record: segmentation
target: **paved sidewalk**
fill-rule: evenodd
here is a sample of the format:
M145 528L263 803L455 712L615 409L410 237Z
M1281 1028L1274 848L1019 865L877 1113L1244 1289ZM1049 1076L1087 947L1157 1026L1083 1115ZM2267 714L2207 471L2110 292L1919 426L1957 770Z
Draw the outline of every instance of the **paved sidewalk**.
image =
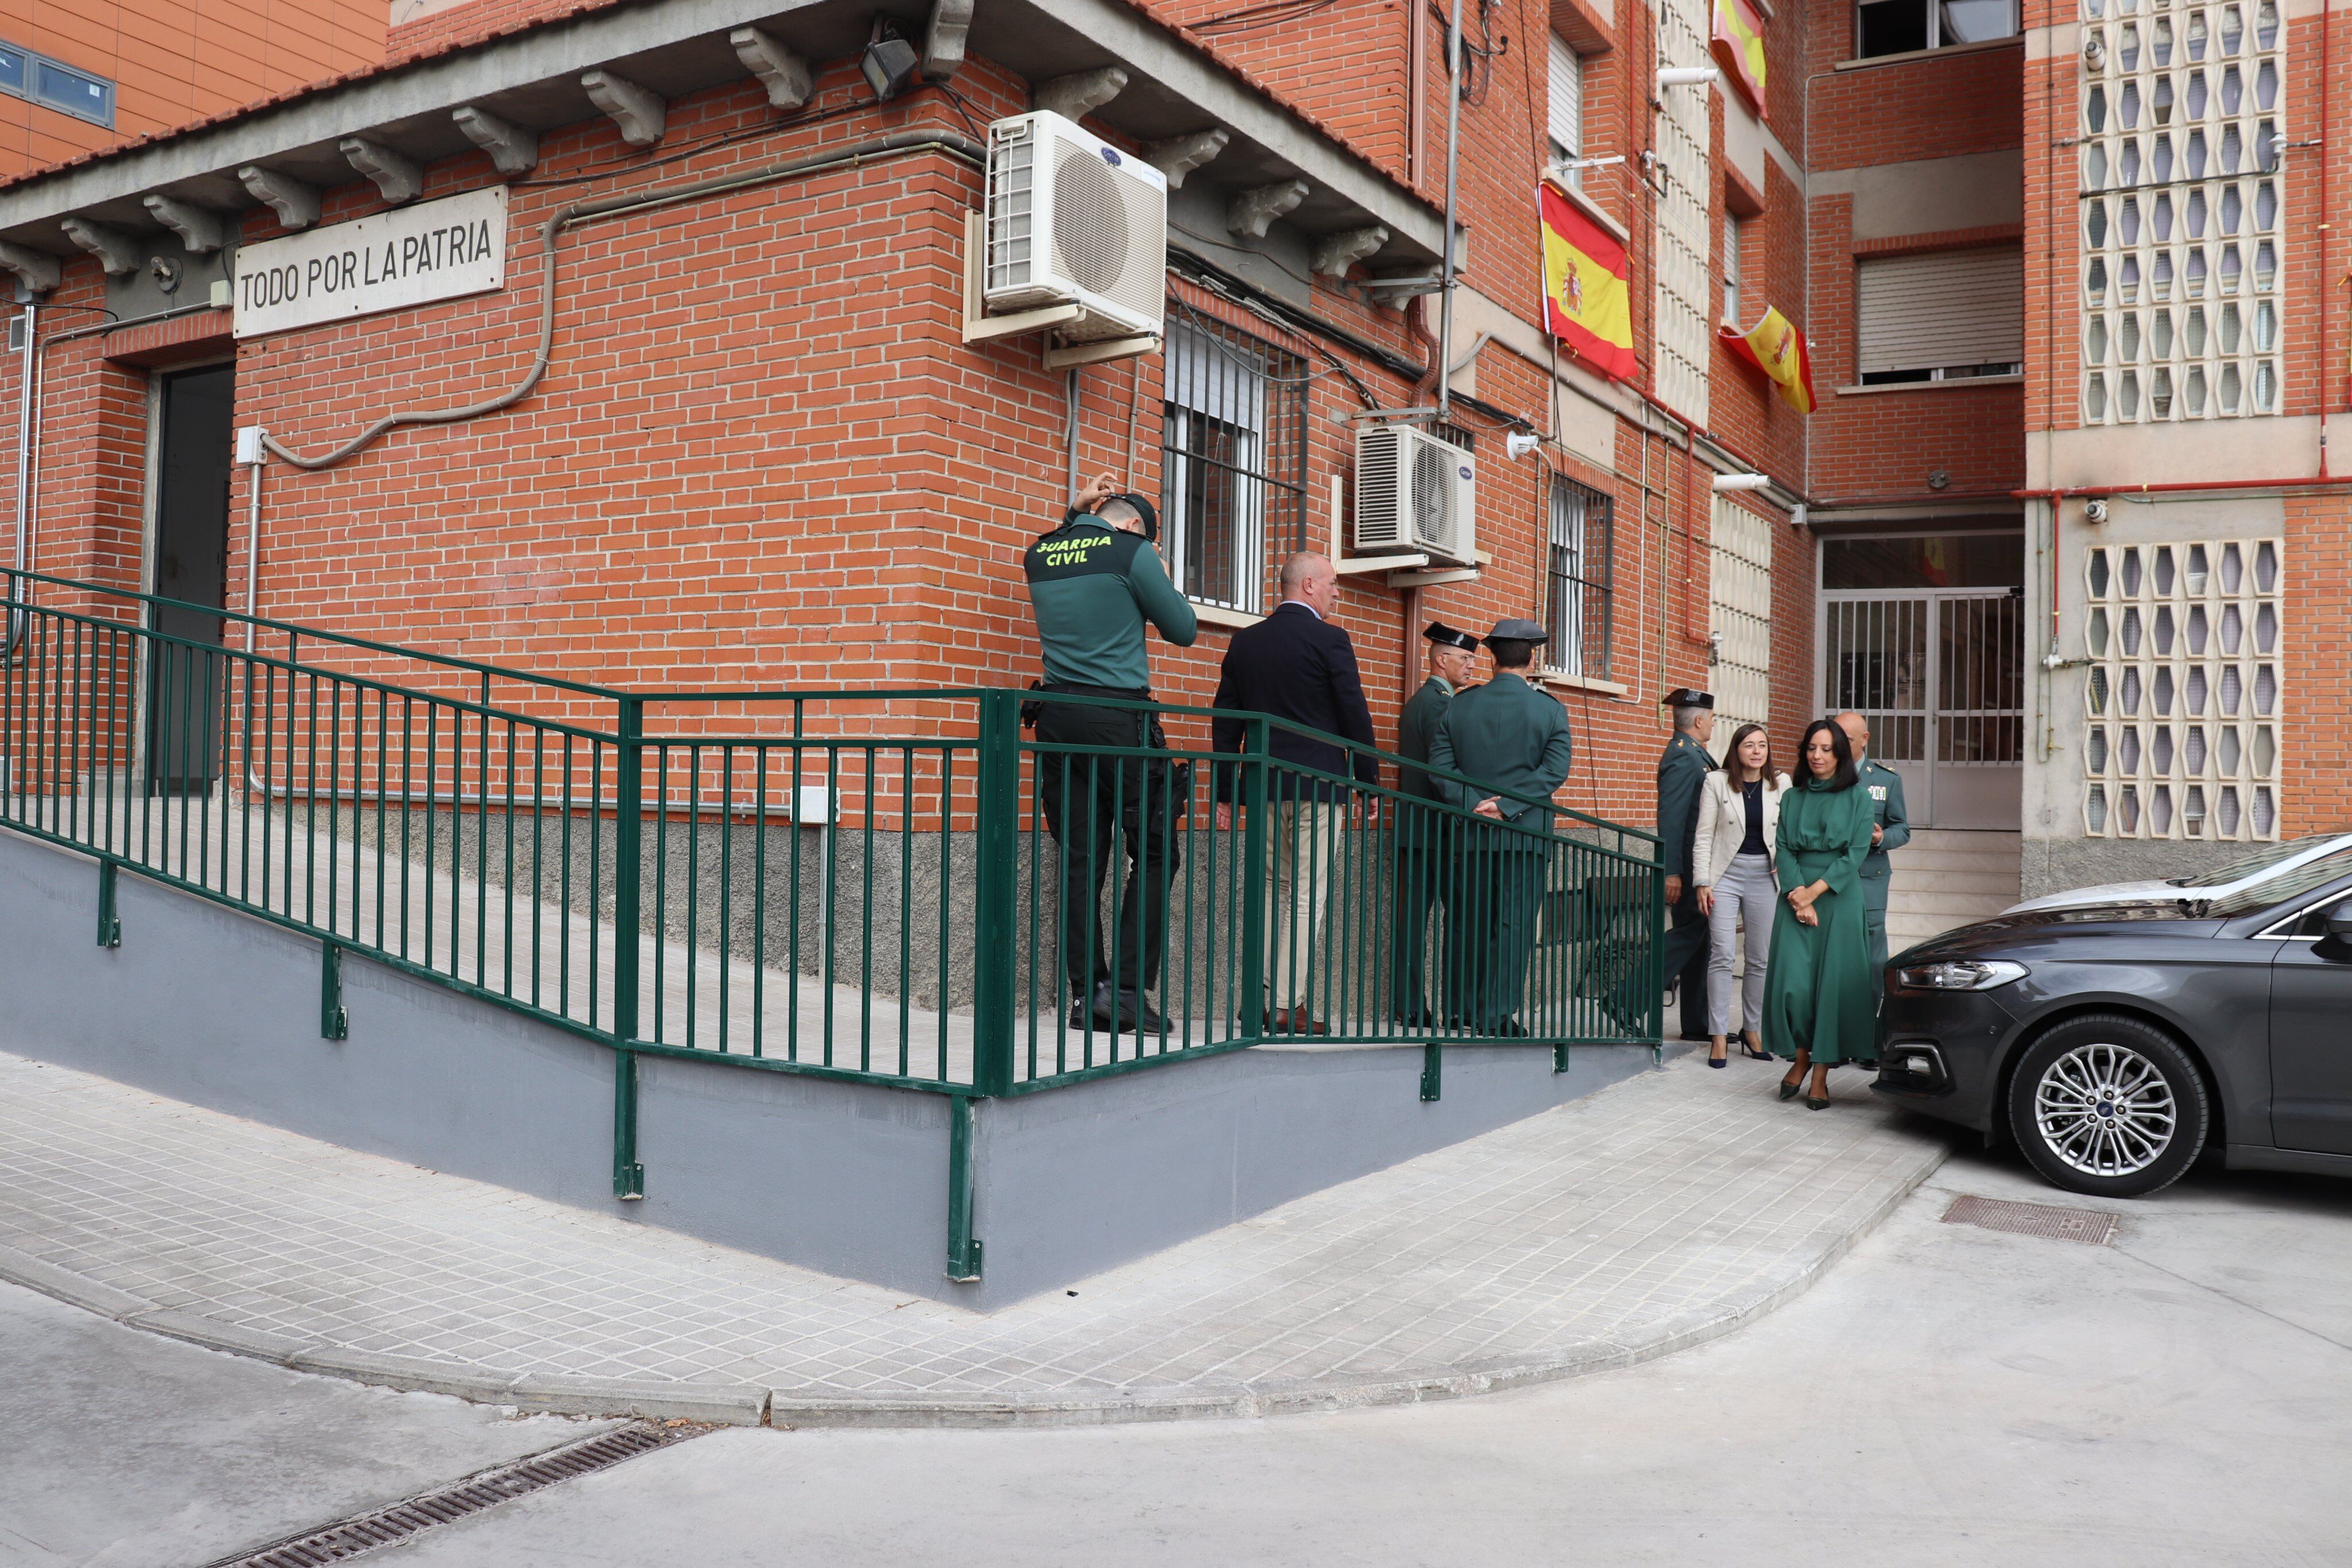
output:
M1714 1072L1691 1057L1549 1113L1303 1199L1053 1293L983 1316L327 1145L58 1068L0 1054L0 1275L155 1331L310 1370L536 1409L785 1424L1065 1424L1330 1408L1468 1394L1627 1364L1726 1333L1801 1291L1935 1168L1950 1147L1943 1135L1877 1105L1851 1072L1824 1114L1774 1098L1775 1069L1745 1061Z

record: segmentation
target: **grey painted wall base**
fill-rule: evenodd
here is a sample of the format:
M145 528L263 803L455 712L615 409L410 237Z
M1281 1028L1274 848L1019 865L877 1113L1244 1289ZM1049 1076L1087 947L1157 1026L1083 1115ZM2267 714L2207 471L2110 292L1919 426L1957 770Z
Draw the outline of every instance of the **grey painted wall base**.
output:
M1452 1047L1444 1054L1443 1099L1420 1101L1421 1048L1259 1048L976 1106L974 1203L984 1278L964 1285L945 1279L950 1103L945 1096L665 1057L640 1058L638 1156L646 1170L645 1198L624 1204L611 1196L614 1054L603 1046L352 956L342 967L348 1039L320 1038L320 946L310 939L124 873L118 882L121 946L96 946L97 862L0 831L0 1048L351 1147L982 1311L1074 1281L1299 1197L1546 1110L1650 1067L1645 1047L1579 1048L1561 1074L1543 1047Z
M2261 843L2185 840L2146 841L2025 836L2021 842L2021 897L2032 898L2089 885L2190 875L2246 856L2263 847Z

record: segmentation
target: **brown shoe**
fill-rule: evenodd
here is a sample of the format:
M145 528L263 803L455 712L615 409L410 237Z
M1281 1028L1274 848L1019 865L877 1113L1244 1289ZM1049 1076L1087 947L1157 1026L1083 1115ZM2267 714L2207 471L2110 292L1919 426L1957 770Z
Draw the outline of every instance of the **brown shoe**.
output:
M1270 1020L1272 1028L1276 1030L1304 1034L1322 1034L1328 1031L1324 1022L1314 1019L1302 1009L1278 1009L1272 1013Z

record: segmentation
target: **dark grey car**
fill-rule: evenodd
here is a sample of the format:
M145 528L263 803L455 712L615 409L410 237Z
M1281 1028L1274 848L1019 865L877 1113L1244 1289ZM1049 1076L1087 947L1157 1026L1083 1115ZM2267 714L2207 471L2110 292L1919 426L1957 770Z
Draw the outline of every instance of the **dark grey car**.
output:
M2352 1174L2352 850L2344 850L2221 901L2178 899L2021 913L1966 926L1906 951L1887 965L1876 1092L1924 1113L2016 1140L2028 1159L2053 1184L2083 1193L2125 1197L2153 1192L2180 1176L2210 1142L2221 1145L2231 1166Z

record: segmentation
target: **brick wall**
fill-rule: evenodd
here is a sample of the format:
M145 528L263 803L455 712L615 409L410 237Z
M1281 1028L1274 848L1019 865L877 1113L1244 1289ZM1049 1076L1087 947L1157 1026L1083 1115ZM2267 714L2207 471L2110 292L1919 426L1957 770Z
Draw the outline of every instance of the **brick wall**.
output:
M0 96L0 178L176 127L375 60L382 55L387 25L383 0L37 0L7 7L0 37L116 83L116 125L110 130L14 97Z

